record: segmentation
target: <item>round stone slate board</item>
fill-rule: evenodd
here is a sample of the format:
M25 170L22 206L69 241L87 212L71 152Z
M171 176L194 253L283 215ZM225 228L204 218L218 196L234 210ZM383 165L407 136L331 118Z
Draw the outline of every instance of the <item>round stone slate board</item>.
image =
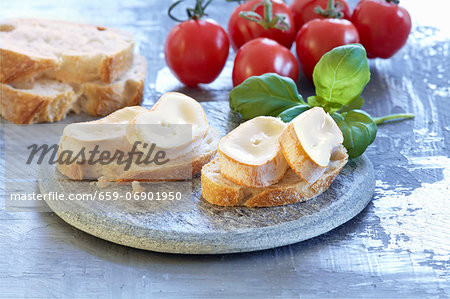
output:
M138 201L130 200L102 201L98 200L90 201L46 201L50 208L65 221L77 228L100 238L116 243L137 248L161 252L191 254L214 254L256 251L296 243L319 235L329 231L348 221L361 212L370 201L375 187L373 168L369 160L364 156L349 161L328 190L321 195L308 201L281 207L263 208L220 207L207 203L200 195L200 175L195 176L191 183L178 183L174 189L174 182L168 183L171 190L184 189L186 193L192 190L192 199L177 201ZM39 173L39 186L42 193L55 192L67 194L74 193L117 192L124 194L131 191L131 186L114 185L101 189L91 182L70 180L58 172L54 166L42 164ZM224 134L234 128L239 122L238 116L229 111L228 103L218 102L202 103L211 125L220 128Z

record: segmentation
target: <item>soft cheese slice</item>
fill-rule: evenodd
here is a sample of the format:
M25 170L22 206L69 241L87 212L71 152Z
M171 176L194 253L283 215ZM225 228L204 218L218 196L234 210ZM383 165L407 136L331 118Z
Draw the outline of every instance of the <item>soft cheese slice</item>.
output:
M266 187L279 181L283 176L288 167L288 165L281 151L278 139L285 127L285 124L280 119L272 117L257 117L242 124L220 140L218 147L221 170L222 175L234 182L241 185L251 187Z
M283 132L279 140L284 155L290 166L298 175L309 183L314 183L324 172L329 163L332 151L343 142L343 138L342 133L332 117L320 107L314 107L292 120Z
M86 154L97 145L99 146L98 151L109 151L113 153L117 150L128 152L130 149L130 145L126 137L126 128L128 125L138 114L149 111L148 109L138 106L134 106L121 109L101 119L94 121L68 124L64 129L60 144L60 150L69 150L76 154L83 148Z
M148 144L155 144L158 149L166 152L166 154L173 158L184 154L190 152L199 145L206 134L208 130L209 126L203 109L199 103L193 99L180 93L174 93L170 92L163 95L153 107L150 111L137 115L131 123L127 130L128 141L133 144L137 141ZM137 147L144 152L144 148Z

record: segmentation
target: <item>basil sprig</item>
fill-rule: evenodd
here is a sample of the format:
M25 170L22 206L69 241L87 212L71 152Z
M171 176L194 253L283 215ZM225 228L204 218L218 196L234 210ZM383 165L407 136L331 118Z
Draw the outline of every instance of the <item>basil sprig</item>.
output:
M359 97L365 87L370 79L370 72L366 52L363 46L359 44L353 44L337 47L323 55L315 67L313 73L313 81L315 86L316 94L313 101L329 112L338 111L343 106L352 103L355 99Z
M412 118L412 114L401 114L385 116L375 120L366 112L359 110L365 102L360 95L370 79L370 73L365 49L359 44L351 44L335 48L324 55L316 65L313 74L313 79L317 95L309 97L307 104L298 92L295 83L292 79L272 73L251 77L235 88L230 93L230 108L240 113L243 119L249 119L259 116L279 116L283 122L289 122L300 114L315 106L321 107L333 117L343 134L344 140L343 144L346 148L351 159L362 155L368 146L374 141L377 131L377 125L386 120Z

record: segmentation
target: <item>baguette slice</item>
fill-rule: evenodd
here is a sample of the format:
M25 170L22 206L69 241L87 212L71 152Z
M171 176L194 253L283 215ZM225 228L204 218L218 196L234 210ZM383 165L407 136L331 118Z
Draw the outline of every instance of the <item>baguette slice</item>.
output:
M314 107L298 116L289 123L281 135L279 141L283 154L290 166L296 174L309 183L313 183L320 178L326 170L331 157L332 151L343 142L342 132L329 114L319 107Z
M277 182L282 178L288 167L288 165L281 151L278 139L286 125L279 118L260 116L243 123L220 140L218 147L221 170L222 175L235 183L249 187L267 187Z
M115 29L108 28L85 24L80 24L61 21L30 19L11 19L0 23L0 61L2 61L0 72L0 82L8 83L20 80L29 80L44 75L65 82L75 82L80 83L99 79L106 83L110 83L124 73L132 65L134 40L131 34Z
M218 158L207 164L203 168L201 172L201 193L203 198L210 203L221 206L237 206L260 207L267 207L285 205L305 201L319 195L327 190L338 174L347 162L348 156L345 148L341 145L333 151L330 162L324 173L320 177L314 184L310 184L298 177L296 173L291 169L287 170L284 176L279 182L268 187L260 188L252 188L239 185L225 178L220 172L220 163Z
M71 111L78 113L82 111L94 116L103 116L123 107L128 106L139 105L142 100L146 69L146 62L144 57L136 55L132 68L121 77L110 84L106 84L99 80L85 83L72 85L55 80L43 78L33 82L6 84L0 83L0 92L1 100L0 113L5 119L17 124L27 124L45 122L53 122L61 120Z

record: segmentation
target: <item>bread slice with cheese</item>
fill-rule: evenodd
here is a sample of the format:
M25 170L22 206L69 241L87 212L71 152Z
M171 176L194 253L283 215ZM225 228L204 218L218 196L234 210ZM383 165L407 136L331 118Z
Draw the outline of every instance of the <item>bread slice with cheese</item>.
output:
M0 83L10 83L16 81L31 80L38 77L45 76L65 82L81 83L94 80L100 80L105 83L111 83L129 69L133 60L133 52L134 40L131 34L120 30L93 25L72 23L63 21L28 19L13 19L0 22L0 59L1 63L0 74Z
M112 155L118 150L125 153L124 160L129 156L131 163L128 169L115 158L108 163L89 163L87 157L80 159L73 163L58 163L57 167L61 173L74 180L91 179L98 179L118 182L145 181L180 180L190 179L192 175L201 171L202 166L209 162L216 155L219 136L218 130L209 127L205 114L200 104L193 99L180 93L167 93L161 97L151 110L141 107L127 107L117 111L102 119L96 121L71 124L65 127L59 146L59 156L63 155L63 151L71 151L75 155L82 150L86 152L90 151L97 147L99 152L108 151ZM154 152L161 150L164 154L165 163L158 164L154 163L146 164L136 162L146 155L150 144L154 144ZM148 144L137 148L136 144L140 145ZM179 126L186 129L180 131Z
M305 201L319 195L329 188L329 187L341 170L346 165L348 158L347 152L344 147L341 145L334 149L329 163L322 175L312 184L309 183L299 177L292 169L288 169L282 179L278 182L267 187L261 188L248 187L237 184L226 178L221 173L221 166L218 158L205 165L201 172L201 193L203 198L210 203L221 206L271 207L290 204Z
M228 179L238 184L249 187L264 187L269 186L279 181L283 176L288 167L288 165L282 153L278 140L286 125L278 118L261 116L245 122L229 133L221 139L218 145L218 149L222 175Z
M343 140L343 136L341 131L331 116L320 107L315 107L297 116L291 121L280 136L279 140L283 154L290 166L296 174L311 184L318 180L326 170L330 160L331 154L334 149L342 144Z
M69 164L58 164L57 167L60 172L71 179L76 180L97 180L123 182L144 181L160 181L181 180L188 179L201 171L203 166L212 160L215 156L217 152L217 143L220 137L219 131L214 128L210 128L207 134L202 140L198 148L195 148L188 158L173 160L163 165L139 166L141 165L132 164L131 168L125 171L123 166L113 163L107 165L95 164L90 165L86 163L79 164L75 163Z
M104 116L118 109L128 106L139 105L142 100L147 65L144 56L135 55L132 67L124 74L109 84L104 83L100 80L83 83L64 83L54 79L42 78L32 81L25 81L8 84L0 83L0 93L1 97L0 110L0 115L10 122L21 124L27 124L45 122L53 122L61 120L70 112L85 112L94 116Z

